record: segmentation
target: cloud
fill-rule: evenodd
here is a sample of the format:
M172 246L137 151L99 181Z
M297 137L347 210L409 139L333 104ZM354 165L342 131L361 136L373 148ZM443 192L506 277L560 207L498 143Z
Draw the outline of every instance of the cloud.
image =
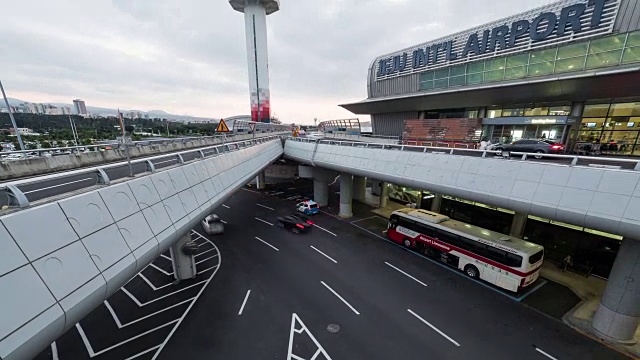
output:
M149 110L162 109L172 113L211 117L226 117L249 112L249 99L246 51L243 15L232 10L226 0L91 0L23 0L9 5L10 13L0 24L3 40L0 44L2 79L9 96L32 101L70 102L73 98L83 98L89 105ZM269 63L272 109L284 121L311 123L314 117L325 119L355 117L336 104L365 99L367 69L376 56L501 18L552 1L532 0L525 6L509 0L328 0L320 2L308 0L282 0L280 11L269 16Z

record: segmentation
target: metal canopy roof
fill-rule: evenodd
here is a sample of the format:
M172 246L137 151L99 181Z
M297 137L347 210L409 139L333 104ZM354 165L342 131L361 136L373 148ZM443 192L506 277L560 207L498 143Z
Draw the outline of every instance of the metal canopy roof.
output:
M514 82L506 82L456 88L452 88L437 92L419 93L380 98L367 99L360 102L339 105L356 114L372 114L470 107L480 107L496 105L572 101L580 101L632 97L640 96L640 67L631 67L602 70L542 78L521 80Z

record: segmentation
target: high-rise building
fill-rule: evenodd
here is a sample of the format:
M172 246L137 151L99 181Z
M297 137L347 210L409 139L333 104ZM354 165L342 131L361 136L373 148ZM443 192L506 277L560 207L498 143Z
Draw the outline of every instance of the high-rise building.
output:
M45 108L44 104L39 103L39 104L36 105L37 109L37 113L40 114L45 114Z
M79 99L75 99L74 101L73 99L74 110L75 108L75 113L79 115L87 115L88 113L84 100Z

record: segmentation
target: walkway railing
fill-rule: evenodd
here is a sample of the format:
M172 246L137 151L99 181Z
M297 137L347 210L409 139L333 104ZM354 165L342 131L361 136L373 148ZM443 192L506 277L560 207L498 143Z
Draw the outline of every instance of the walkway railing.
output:
M0 199L0 206L18 207L22 208L28 206L34 201L83 189L98 185L109 185L112 180L129 178L128 163L126 161L102 166L85 168L32 178L0 184L0 191L6 195L6 199ZM222 154L243 149L248 147L281 138L278 134L249 140L230 142L197 149L190 150L164 155L160 155L131 161L131 169L134 176L144 174L152 174L159 169L175 165L179 165Z
M640 171L640 159L630 159L569 155L544 154L532 153L483 150L434 146L402 145L375 143L367 143L350 141L330 140L318 140L288 137L286 141L294 141L343 146L378 149L383 149L400 151L430 153L465 156L484 158L488 157L524 161L551 162L562 165L573 166L586 166L610 169L619 169Z

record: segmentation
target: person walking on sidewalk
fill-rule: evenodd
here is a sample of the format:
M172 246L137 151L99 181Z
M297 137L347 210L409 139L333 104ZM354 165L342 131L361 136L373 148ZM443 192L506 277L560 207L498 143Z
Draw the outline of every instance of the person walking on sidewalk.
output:
M563 272L573 265L572 263L572 259L570 255L567 255L562 261L560 265L560 268L562 272Z

